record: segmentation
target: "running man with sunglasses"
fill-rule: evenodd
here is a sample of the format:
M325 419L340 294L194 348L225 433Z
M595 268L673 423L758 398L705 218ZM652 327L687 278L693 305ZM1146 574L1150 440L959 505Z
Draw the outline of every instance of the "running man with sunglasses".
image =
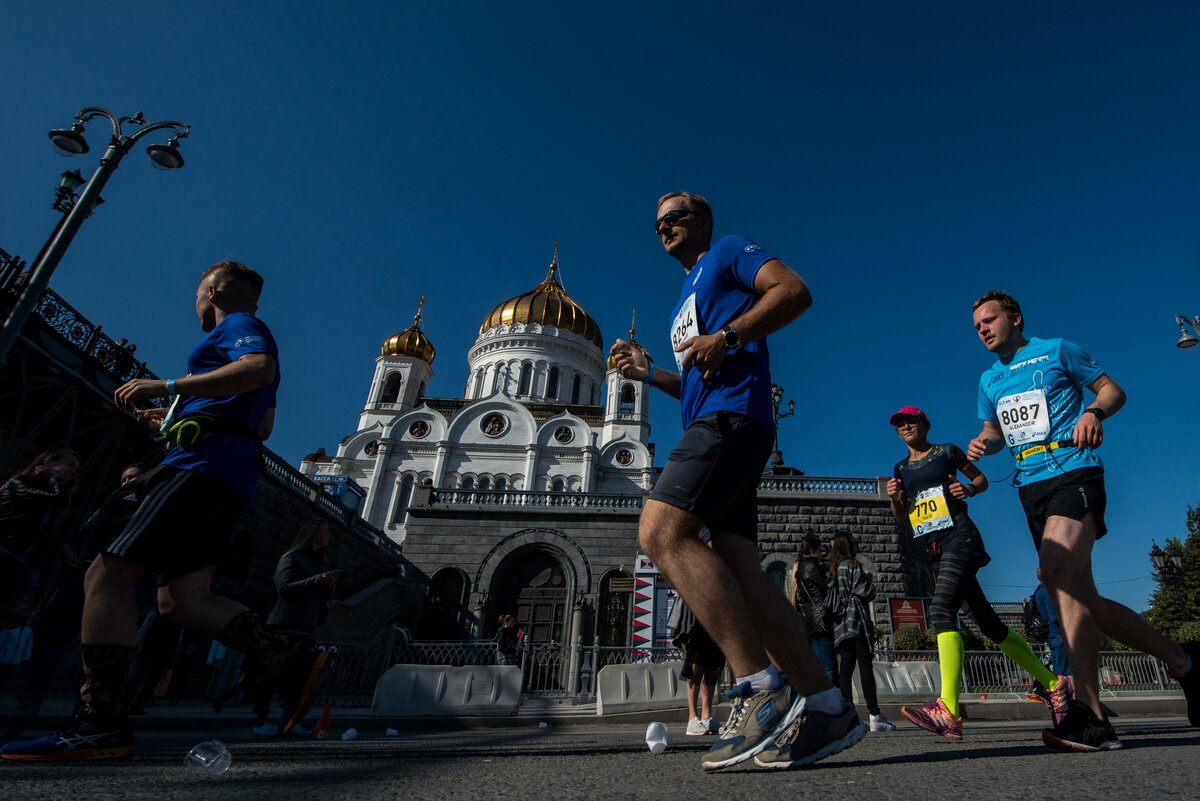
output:
M1124 407L1126 394L1080 346L1063 339L1026 338L1023 333L1024 319L1018 301L1004 292L990 292L975 301L973 319L977 336L998 361L981 375L977 409L984 428L968 445L967 455L973 462L1008 447L1016 463L1016 484L1039 557L1041 576L1060 618L1076 694L1062 720L1042 735L1049 748L1067 751L1107 751L1123 747L1099 703L1097 630L1165 662L1184 688L1191 725L1200 725L1200 644L1176 645L1130 609L1099 595L1091 571L1094 543L1107 532L1104 520L1106 501L1103 467L1096 451L1104 440L1104 421ZM1085 389L1096 396L1090 405L1085 405Z
M802 279L761 247L744 237L726 236L712 244L713 220L710 205L700 196L675 191L658 200L655 232L667 253L678 261L686 274L670 332L678 373L651 366L642 350L619 338L610 350L624 378L644 381L680 400L685 431L654 487L640 520L638 541L726 655L737 681L728 695L734 704L722 736L701 759L701 768L712 771L752 759L761 767L784 768L808 765L859 742L868 730L831 682L808 642L802 620L785 596L762 571L757 544L756 487L773 446L774 428L766 336L788 325L812 304L809 292ZM711 533L707 546L699 536L705 527Z

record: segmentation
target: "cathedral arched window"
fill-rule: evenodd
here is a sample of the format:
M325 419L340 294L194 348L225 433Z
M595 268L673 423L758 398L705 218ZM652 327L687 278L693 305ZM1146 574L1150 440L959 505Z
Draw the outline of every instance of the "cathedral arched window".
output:
M559 391L559 368L556 366L550 368L547 382L546 397L552 400L557 400Z
M466 490L474 489L475 485L475 479L471 476L466 476L461 479L460 484L460 488Z
M402 378L400 373L396 372L392 372L386 378L380 398L380 403L394 403L398 402Z
M507 491L507 483L505 478L501 476L495 479L494 488L497 491Z
M484 381L485 371L482 367L477 370L476 375L474 397L481 397L484 392Z
M532 363L526 362L521 365L518 395L527 396L530 394L532 381Z
M425 396L426 390L426 382L422 382L419 387L418 394L418 398Z
M581 378L579 374L575 374L572 383L572 388L571 403L575 404L579 403L581 384Z
M556 493L562 493L564 490L564 483L562 479L554 479L551 483L550 487L550 491Z
M406 522L408 515L408 508L410 504L415 482L412 476L405 476L400 485L395 513L393 518L395 523L402 525Z
M477 485L478 489L482 491L486 491L491 489L491 483L488 477L479 477Z
M594 382L590 382L589 403L591 405L595 405L597 398L596 399L597 387Z

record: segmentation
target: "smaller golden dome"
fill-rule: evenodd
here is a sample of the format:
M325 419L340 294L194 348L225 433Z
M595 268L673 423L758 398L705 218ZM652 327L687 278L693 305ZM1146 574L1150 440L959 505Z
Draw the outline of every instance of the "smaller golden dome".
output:
M413 325L390 337L382 344L381 355L386 356L399 356L416 358L432 365L436 355L436 351L431 342L419 326L422 316L422 312L425 300L422 294L418 310L414 317Z
M652 356L648 353L642 345L636 341L635 337L636 331L636 310L634 310L629 333L629 337L627 341L644 355L650 365L654 364ZM617 365L614 357L610 355L607 360L607 370L617 369Z

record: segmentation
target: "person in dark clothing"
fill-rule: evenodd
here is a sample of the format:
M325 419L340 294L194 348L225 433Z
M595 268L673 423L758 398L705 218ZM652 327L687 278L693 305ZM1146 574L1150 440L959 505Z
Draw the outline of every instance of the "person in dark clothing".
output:
M67 511L70 492L80 468L80 456L72 450L57 449L44 452L28 466L0 487L0 618L0 628L26 623L40 585L41 565L49 551L54 519Z
M140 503L143 493L128 485L145 472L143 464L132 464L122 469L118 487L85 522L68 536L49 579L43 583L49 588L35 615L32 656L26 677L17 694L17 708L3 734L4 738L14 738L37 716L52 680L66 655L75 648L80 629L84 599L84 573L99 551L120 534Z
M499 622L500 626L494 638L497 645L497 664L505 666L516 665L518 656L523 643L524 633L516 624L515 619L511 614L500 615Z
M834 660L833 622L828 610L827 599L827 581L825 572L820 563L821 541L816 535L809 534L802 539L799 557L793 567L793 587L792 602L802 618L813 649L831 681L837 682Z
M829 574L832 579L830 590L830 611L834 620L834 642L839 661L839 688L846 701L852 700L852 677L856 662L859 669L861 686L870 717L869 727L872 732L896 731L896 727L883 714L879 706L873 670L873 641L874 627L867 606L875 597L875 588L871 576L862 567L857 557L858 549L854 537L841 532L832 539L829 561Z
M278 598L267 619L267 624L271 631L284 636L290 641L316 646L316 628L324 622L328 603L337 580L337 571L328 570L325 553L330 541L330 531L327 521L314 518L302 527L291 547L279 560L274 578ZM274 687L268 676L251 664L246 671L258 676L255 709L257 718L254 733L259 736L276 736L280 728L267 720ZM298 724L291 729L293 734L304 737L310 732Z

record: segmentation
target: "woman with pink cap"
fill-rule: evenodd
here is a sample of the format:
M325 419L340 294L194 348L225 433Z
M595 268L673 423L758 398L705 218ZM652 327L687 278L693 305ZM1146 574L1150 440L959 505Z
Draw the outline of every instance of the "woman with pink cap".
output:
M901 707L902 714L917 726L951 739L962 739L962 722L959 699L963 660L963 640L956 623L957 610L966 602L982 633L1049 691L1043 698L1056 722L1066 711L1071 691L1070 677L1055 676L1032 652L1024 638L1003 623L983 593L975 574L990 562L981 535L968 514L966 500L988 489L988 480L955 444L930 444L928 437L931 425L925 413L916 406L904 406L891 416L890 422L908 449L907 457L898 462L887 485L892 511L901 525L911 526L914 536L924 541L937 574L930 616L937 639L941 679L941 697L921 707Z

